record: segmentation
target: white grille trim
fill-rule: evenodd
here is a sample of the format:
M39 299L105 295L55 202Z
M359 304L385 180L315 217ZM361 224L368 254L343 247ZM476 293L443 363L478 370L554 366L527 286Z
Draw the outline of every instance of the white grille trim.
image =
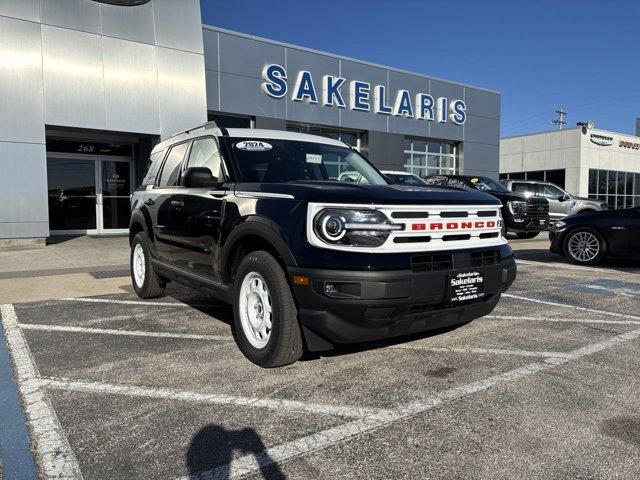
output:
M307 237L310 244L316 247L333 250L369 253L404 253L446 251L497 246L509 243L501 234L502 217L499 205L392 205L320 203L310 202L308 206L306 228ZM325 209L343 209L378 210L394 223L403 226L403 230L392 230L384 244L378 247L361 247L326 243L315 234L314 227L314 219L318 213ZM394 239L401 237L419 237L430 236L432 240L425 242L395 243ZM392 218L394 212L398 213L419 212L428 212L428 217L408 218ZM456 240L443 240L443 237L450 235L470 235L470 239ZM441 217L442 212L467 212L467 216ZM477 216L480 211L494 211L494 216ZM480 238L481 233L498 234L490 238ZM414 224L424 224L426 228L418 230L413 229ZM442 224L442 229L432 229L433 224ZM477 222L482 222L484 226L476 229ZM494 227L485 226L492 222ZM458 228L449 228L455 224ZM472 226L468 227L470 221Z

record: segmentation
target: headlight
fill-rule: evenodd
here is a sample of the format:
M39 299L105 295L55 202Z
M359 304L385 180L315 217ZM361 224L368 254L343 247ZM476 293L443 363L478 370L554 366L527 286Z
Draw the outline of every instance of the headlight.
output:
M557 230L561 230L566 227L566 223L562 221L556 221L553 226L553 229L557 231Z
M403 229L401 225L392 223L382 212L375 210L324 209L315 216L313 224L316 235L323 241L330 244L339 244L364 247L376 247L382 245L387 239L391 231Z
M512 215L522 215L526 213L527 211L527 203L523 201L508 201L507 204L509 210Z

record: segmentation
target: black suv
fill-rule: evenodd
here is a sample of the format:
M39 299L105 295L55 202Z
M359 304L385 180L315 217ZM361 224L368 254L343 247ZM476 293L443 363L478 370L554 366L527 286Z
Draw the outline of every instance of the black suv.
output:
M462 324L490 313L517 275L512 251L501 234L500 202L485 193L423 187L390 186L382 174L354 149L335 139L281 131L218 128L210 123L176 135L155 147L143 185L133 194L130 229L132 284L142 299L162 296L167 281L176 281L232 304L234 316L233 332L240 350L252 361L264 367L280 366L296 361L304 351L330 350L336 343L360 342ZM363 177L359 183L337 180L349 177L345 172Z
M536 237L540 232L549 228L549 200L539 197L527 197L522 194L512 192L499 182L487 177L481 176L449 175L436 175L427 177L426 182L431 185L445 186L467 190L477 190L488 193L502 202L503 234L506 238L507 232L512 232L522 239L530 239Z

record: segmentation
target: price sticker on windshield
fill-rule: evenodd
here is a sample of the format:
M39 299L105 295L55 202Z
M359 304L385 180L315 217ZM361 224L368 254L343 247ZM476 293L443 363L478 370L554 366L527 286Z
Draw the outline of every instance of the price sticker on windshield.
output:
M306 162L312 164L321 164L322 162L322 155L318 154L311 154L307 153L306 156Z
M260 152L261 151L267 151L273 149L272 145L266 142L260 141L242 141L235 144L235 148L246 151Z

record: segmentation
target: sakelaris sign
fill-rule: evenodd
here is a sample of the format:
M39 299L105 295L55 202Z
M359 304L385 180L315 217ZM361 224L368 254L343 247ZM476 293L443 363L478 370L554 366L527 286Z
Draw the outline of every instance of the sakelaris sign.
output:
M463 125L466 121L466 104L462 99L434 98L426 93L418 93L412 96L408 90L400 89L394 95L389 93L385 85L372 85L368 82L356 80L348 81L342 77L331 75L323 75L321 82L321 88L318 90L310 71L301 70L297 73L295 84L291 93L291 101L317 104L321 101L322 105L346 109L345 95L348 88L348 109L375 113L442 123L452 122L457 125ZM262 90L272 98L285 98L289 91L287 70L278 64L265 65L262 75L263 79Z

